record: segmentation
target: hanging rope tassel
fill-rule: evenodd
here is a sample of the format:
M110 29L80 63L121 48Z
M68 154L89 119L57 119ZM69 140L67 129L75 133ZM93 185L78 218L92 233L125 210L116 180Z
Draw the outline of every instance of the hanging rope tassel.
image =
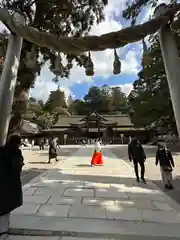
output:
M87 60L84 66L85 68L85 72L87 76L93 76L94 74L94 68L93 63L91 59L91 55L89 51L89 55Z
M26 62L27 67L30 68L34 68L36 66L37 56L36 57L37 53L37 50L36 45L33 45L30 52L27 52L26 57L27 61Z
M67 62L67 67L69 70L72 69L73 65L72 60L73 62L73 58L70 56L68 56L67 58L68 64Z
M143 48L142 63L143 66L146 66L150 64L152 59L151 58L149 54L148 48L146 43L144 39L142 39Z
M57 76L61 76L63 72L63 70L62 59L60 53L58 53L55 60L55 68L54 66L53 73Z
M114 55L113 70L113 74L116 75L120 74L121 72L121 63L118 55L117 54L116 49L114 49Z

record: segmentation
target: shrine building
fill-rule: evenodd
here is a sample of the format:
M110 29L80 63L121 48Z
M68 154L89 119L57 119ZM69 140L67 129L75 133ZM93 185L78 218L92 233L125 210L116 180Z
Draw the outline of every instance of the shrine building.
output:
M129 116L120 114L114 115L101 115L96 112L92 112L85 116L81 115L67 116L60 116L58 121L49 129L41 131L41 135L46 136L52 136L60 138L60 144L74 144L78 143L83 140L87 140L99 138L105 143L119 144L123 144L128 143L130 137L135 135L141 142L146 143L149 139L150 135L149 131L143 128L135 128L131 121Z

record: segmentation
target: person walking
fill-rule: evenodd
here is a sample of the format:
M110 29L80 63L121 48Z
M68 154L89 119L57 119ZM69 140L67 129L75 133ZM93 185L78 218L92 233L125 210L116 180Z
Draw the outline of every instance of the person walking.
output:
M140 165L141 169L141 179L143 183L146 183L146 181L144 177L145 171L145 164L146 156L143 148L141 144L136 138L137 137L132 137L132 139L129 143L128 146L128 150L129 160L134 162L134 169L137 180L138 183L140 181L138 169L138 164Z
M40 150L44 150L44 141L45 140L41 139L39 141L39 146Z
M35 141L33 139L31 143L32 147L34 147Z
M5 146L0 148L0 191L1 195L0 200L0 236L8 231L9 224L10 212L19 207L23 204L22 190L21 179L20 177L23 165L24 165L24 161L21 150L19 149L21 142L21 138L17 135L12 135L9 140Z
M49 148L49 158L48 163L51 163L51 159L53 159L53 157L56 161L57 162L58 161L57 157L57 153L55 145L54 146L53 142L51 142Z
M95 142L94 152L92 158L91 162L91 166L99 165L103 165L102 153L101 148L100 140L98 138Z
M165 188L168 189L173 189L172 180L173 182L172 173L173 169L175 166L172 154L171 155L170 149L169 151L166 147L166 144L164 142L158 143L158 148L156 154L156 159L155 163L157 166L159 162L161 174L162 176L162 180Z

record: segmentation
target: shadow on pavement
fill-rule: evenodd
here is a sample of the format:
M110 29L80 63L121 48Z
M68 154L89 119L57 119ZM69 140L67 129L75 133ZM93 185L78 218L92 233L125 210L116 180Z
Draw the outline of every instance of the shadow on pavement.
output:
M30 164L50 164L46 161L43 161L39 162L41 161L37 162L33 161L34 162L27 162Z
M173 190L169 190L165 189L163 185L161 180L152 180L153 184L154 183L163 191L174 200L179 204L180 204L180 177L178 176L176 176L173 180L173 184L174 188Z
M45 159L41 157L42 161L34 161L33 160L25 162L25 165L28 164L26 165L30 164L30 168L29 166L28 169L24 169L21 174L21 178L22 184L23 185L27 183L40 174L47 170L48 170L46 166L49 165L48 160L48 149L44 150L40 150L36 148L37 149L27 149L30 153L32 150L33 159L37 159L38 160L38 156L47 156L47 158ZM77 151L77 149L75 148L63 148L61 149L57 149L58 155L58 156L62 156L67 157L72 154L72 153ZM53 161L50 163L53 164L53 165L58 163L62 161L61 160L57 162ZM38 168L37 166L38 164L42 166L40 167ZM25 152L26 159L28 157ZM35 168L31 166L36 166ZM45 165L44 168L43 165L44 165Z
M153 177L151 177L151 181L155 184L164 192L179 204L180 204L180 176L176 176L173 180L173 182L174 190L167 190L165 189L161 179L157 180L158 179L153 179ZM120 149L116 148L111 148L111 150L115 156L114 157L118 158L123 160L129 164L127 153L125 155L125 152L127 152L125 148L124 151L120 151ZM151 160L155 162L155 157L156 147L152 148L149 148L151 149L145 148L145 151L148 158L152 158ZM178 152L174 153L173 151L173 154L174 156L179 155ZM160 171L159 174L160 175L161 175Z
M78 164L74 166L78 167L91 167L91 165L89 164Z
M63 181L68 183L69 179L71 182L72 180L76 182L90 182L94 183L113 184L122 184L131 188L134 186L147 189L151 189L152 188L152 184L150 184L150 182L147 184L142 183L138 183L136 182L136 178L133 177L131 178L119 176L120 177L101 175L90 175L80 174L82 173L75 175L77 174L68 174L63 172L65 171L60 168L57 169L55 168L49 170L47 175L45 175L44 179L48 178L48 182L50 179L50 185L56 184L57 182L61 182L63 185ZM86 168L87 166L89 167L91 165L87 165Z
M53 209L53 204L64 205L71 205L70 210L68 214L68 218L76 218L80 219L89 218L95 219L99 218L111 220L122 220L134 222L136 221L138 227L139 222L153 222L157 225L160 223L172 223L173 219L176 218L175 223L179 223L176 212L167 210L161 208L161 204L165 203L171 207L171 203L168 198L166 198L164 193L160 191L156 187L150 180L147 184L137 183L135 178L128 175L130 177L123 176L99 175L98 173L94 173L91 171L81 172L81 169L77 168L72 170L72 172L67 172L60 164L57 168L51 169L41 178L32 183L30 187L33 192L32 195L37 196L45 196L53 201L48 202L44 207L43 213L49 218L52 216L58 216L56 208ZM73 201L78 201L78 197L82 199L80 201L81 205L73 204ZM28 193L26 196L26 191L28 192L27 188L24 193L26 200L28 199ZM123 227L119 221L116 228ZM62 196L67 199L62 202ZM50 211L52 215L47 215ZM58 217L54 221L58 221ZM112 200L114 202L111 206ZM148 232L152 231L150 228ZM68 198L72 198L69 201ZM91 206L97 206L94 208Z
M32 168L31 169L25 170L22 171L21 175L21 179L22 185L26 184L27 183L32 180L32 179L36 177L40 174L44 172L46 169L42 169Z
M57 152L58 156L68 156L71 155L74 151L74 153L78 150L75 148L57 148ZM41 153L41 150L38 151L38 154L41 156L48 156L48 149L46 149L45 153L43 149Z

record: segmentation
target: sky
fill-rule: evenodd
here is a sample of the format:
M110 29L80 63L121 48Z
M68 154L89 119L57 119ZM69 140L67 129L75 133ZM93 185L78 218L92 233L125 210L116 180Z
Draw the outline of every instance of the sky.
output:
M59 80L58 84L53 83L52 80L55 77L53 73L51 73L47 63L41 71L41 75L36 79L35 87L31 91L31 96L37 99L46 101L50 92L51 91L56 90L58 86L65 92L66 96L70 95L74 98L83 98L86 93L87 95L88 89L92 86L101 86L106 84L112 86L120 86L125 93L129 94L132 89L132 84L137 78L137 74L141 68L142 46L141 42L136 42L138 43L129 44L124 47L117 50L122 66L121 73L118 75L113 75L113 64L114 56L113 50L107 50L100 52L92 52L91 55L94 65L94 71L95 73L93 77L89 77L85 75L85 69L74 65L70 75L68 79L64 78ZM105 21L104 21L98 25L94 25L90 31L89 35L99 35L110 32L119 30L131 24L122 18L122 11L125 7L125 0L110 0L105 10ZM145 9L141 14L138 19L138 23L141 23L148 19L151 10ZM4 28L0 24L0 29Z

